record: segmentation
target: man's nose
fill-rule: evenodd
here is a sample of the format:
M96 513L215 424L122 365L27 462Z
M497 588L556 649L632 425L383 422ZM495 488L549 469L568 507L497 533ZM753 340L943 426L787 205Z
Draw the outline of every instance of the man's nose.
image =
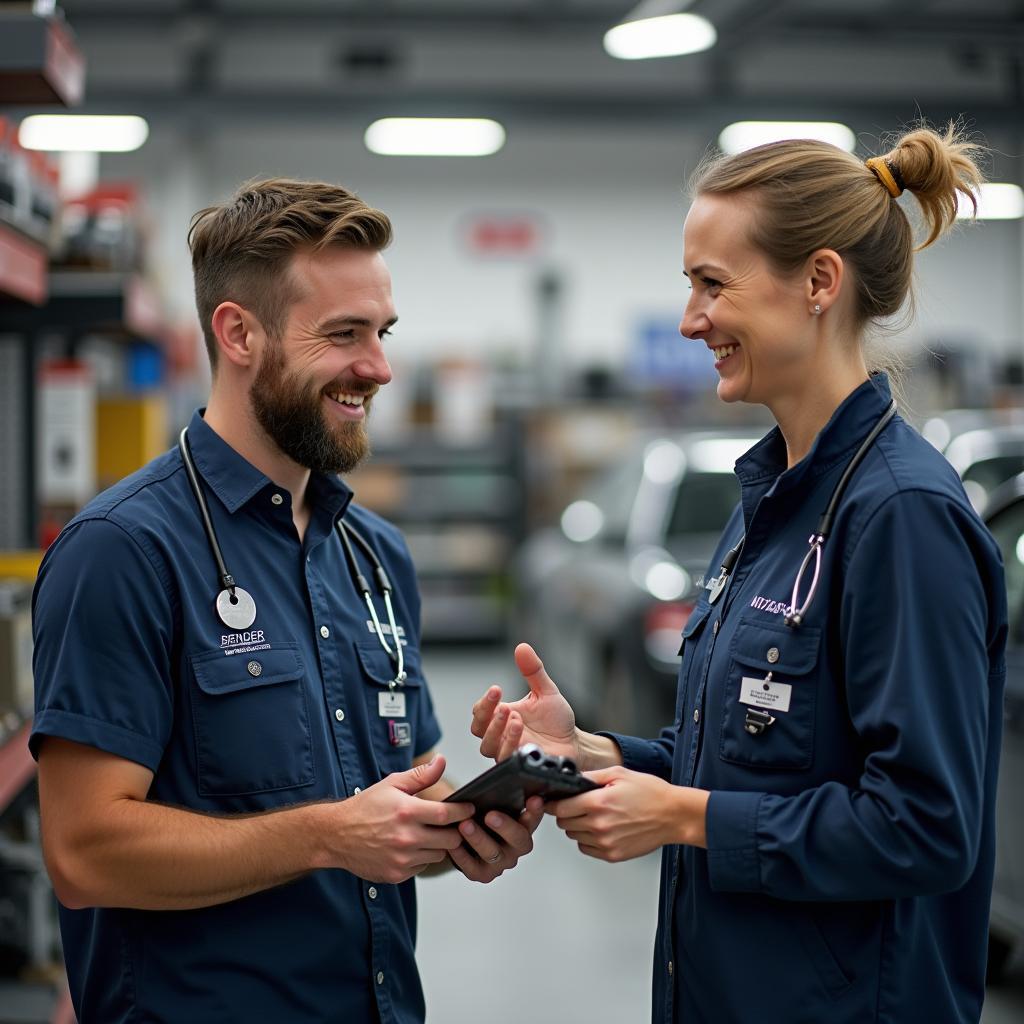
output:
M382 344L378 341L359 359L353 365L352 370L357 376L374 382L379 386L383 386L391 381L393 374L388 360L384 353Z

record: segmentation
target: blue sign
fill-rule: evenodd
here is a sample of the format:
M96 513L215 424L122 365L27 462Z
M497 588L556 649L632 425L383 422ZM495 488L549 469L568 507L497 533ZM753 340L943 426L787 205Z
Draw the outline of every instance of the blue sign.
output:
M680 335L678 318L653 318L639 322L626 363L627 377L638 386L657 386L686 391L702 391L714 386L717 380L713 356L703 341L689 339Z

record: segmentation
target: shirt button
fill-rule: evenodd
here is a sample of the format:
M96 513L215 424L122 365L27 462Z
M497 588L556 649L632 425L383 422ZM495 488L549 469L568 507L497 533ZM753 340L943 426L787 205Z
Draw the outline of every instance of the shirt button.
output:
M719 631L720 624L720 620L716 620L713 625L712 629L713 635L717 635Z
M338 708L335 712L335 716L338 722L342 722L345 718L345 714L342 709Z
M667 969L669 976L672 976L674 972L674 963L670 960L667 965Z
M276 506L280 506L283 502L283 497L278 493L274 493L271 497L271 502Z
M768 662L774 664L779 660L780 652L777 647L772 647L767 650L766 657Z
M693 720L696 725L699 722L700 714L699 708L695 708L693 714Z
M370 899L376 899L378 894L378 890L374 886L370 886L368 890L368 895Z
M353 795L357 795L361 793L362 791L361 787L356 786L358 787L354 787L353 791Z
M384 981L384 973L381 971L379 971L376 976L376 980L378 985L382 985Z
M325 626L321 626L319 631L321 636L325 639L329 638L330 634L329 628Z

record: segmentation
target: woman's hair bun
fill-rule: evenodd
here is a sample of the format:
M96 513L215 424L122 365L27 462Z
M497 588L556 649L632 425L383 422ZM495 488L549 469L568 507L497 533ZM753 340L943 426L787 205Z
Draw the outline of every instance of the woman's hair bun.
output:
M902 135L884 159L905 189L913 193L921 207L928 235L919 248L923 249L931 244L951 226L956 218L961 193L977 211L977 194L984 177L977 163L984 149L966 138L962 129L952 121L943 134L926 127L913 128Z

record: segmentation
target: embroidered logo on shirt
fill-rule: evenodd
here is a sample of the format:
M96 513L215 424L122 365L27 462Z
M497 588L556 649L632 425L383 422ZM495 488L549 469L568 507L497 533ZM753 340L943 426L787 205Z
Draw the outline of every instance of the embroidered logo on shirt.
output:
M271 649L271 644L265 640L264 630L253 630L244 632L221 635L221 649L226 656L248 653L261 650Z
M793 610L790 604L757 595L751 601L751 607L757 610L774 615L789 615Z

